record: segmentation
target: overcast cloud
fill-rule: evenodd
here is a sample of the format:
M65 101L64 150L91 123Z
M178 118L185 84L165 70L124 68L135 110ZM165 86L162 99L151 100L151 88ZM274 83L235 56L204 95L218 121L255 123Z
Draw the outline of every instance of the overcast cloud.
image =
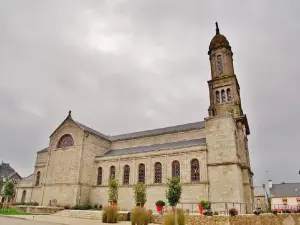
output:
M259 185L266 180L266 169L274 182L299 182L299 118L300 110L298 84L300 80L299 65L300 2L296 0L292 1L268 0L243 1L221 0L217 1L137 0L53 1L7 1L1 0L0 8L0 159L10 163L23 177L32 172L37 151L48 145L49 136L66 117L70 108L74 119L106 134L117 134L199 121L208 116L209 97L207 81L210 77L210 67L207 53L210 40L215 34L215 21L219 22L220 32L226 36L232 46L235 70L240 84L243 110L247 115L250 127L249 146L252 168L255 174L254 182Z

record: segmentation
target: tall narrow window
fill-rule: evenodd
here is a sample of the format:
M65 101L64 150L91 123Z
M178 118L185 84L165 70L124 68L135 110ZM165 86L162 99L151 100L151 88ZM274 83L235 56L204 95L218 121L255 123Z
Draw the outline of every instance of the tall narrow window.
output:
M21 203L25 203L26 199L26 190L23 190L22 194Z
M101 185L102 183L102 167L99 167L98 170L97 183L97 185Z
M35 186L38 186L40 183L40 174L41 174L39 170L36 175L36 181Z
M227 92L227 100L230 101L232 100L231 92L232 91L228 88L226 92Z
M123 184L129 184L130 170L130 169L129 165L125 165L124 168L123 180Z
M154 183L162 183L162 164L160 162L156 162L154 166L155 172Z
M138 182L141 183L145 183L145 165L141 163L140 165L139 163L138 170Z
M223 89L221 92L222 103L226 102L226 97L225 92Z
M62 136L59 140L57 144L57 148L64 148L74 146L74 141L71 135L70 134L66 134Z
M220 92L218 91L216 91L216 103L220 103Z
M218 74L222 74L223 72L222 57L223 56L219 55L217 57L217 64Z
M180 163L176 160L172 162L172 177L179 177L180 179Z
M115 179L115 166L111 166L110 169L110 179Z
M197 159L193 159L191 162L191 180L192 182L196 182L200 181L200 174L199 161Z

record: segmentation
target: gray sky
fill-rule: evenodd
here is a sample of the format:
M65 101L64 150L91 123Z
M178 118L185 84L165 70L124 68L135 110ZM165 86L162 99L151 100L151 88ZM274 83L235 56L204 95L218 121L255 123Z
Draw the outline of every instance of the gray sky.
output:
M300 25L299 21L300 1L290 1L269 0L241 1L222 0L216 1L143 0L59 1L2 1L0 3L0 145L0 160L8 162L24 176L32 172L37 151L47 146L50 134L65 118L71 108L73 118L106 134L117 134L161 127L203 120L208 114L209 99L207 82L210 78L210 68L207 54L209 43L215 32L215 21L219 22L220 30L228 39L233 49L235 71L240 83L243 108L248 117L251 133L249 140L252 168L255 174L254 183L259 184L265 181L267 169L274 182L299 182L299 171L298 129L300 122L297 117L300 113L299 100L297 89L299 79L299 43Z

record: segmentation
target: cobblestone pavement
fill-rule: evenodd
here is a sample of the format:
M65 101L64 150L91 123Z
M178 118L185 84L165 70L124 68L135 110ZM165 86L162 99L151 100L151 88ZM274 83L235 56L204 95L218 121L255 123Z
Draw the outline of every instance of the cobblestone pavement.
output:
M98 220L84 219L65 217L46 215L28 215L24 216L13 216L1 217L0 215L0 224L7 225L51 225L55 224L66 225L100 225L104 225L105 224ZM117 225L131 225L131 223L126 221L121 221L117 223L119 224Z

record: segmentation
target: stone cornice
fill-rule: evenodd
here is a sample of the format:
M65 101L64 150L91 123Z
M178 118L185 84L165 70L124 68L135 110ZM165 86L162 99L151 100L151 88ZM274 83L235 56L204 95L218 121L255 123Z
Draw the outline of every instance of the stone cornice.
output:
M182 182L181 184L185 186L190 186L205 185L209 185L209 182L207 181L202 181L200 182ZM144 184L148 187L165 187L166 185L166 183L162 183L158 184ZM136 185L135 184L131 184L127 185L120 184L119 187L122 188L132 188ZM107 185L91 185L91 187L96 188L106 188L109 186Z

